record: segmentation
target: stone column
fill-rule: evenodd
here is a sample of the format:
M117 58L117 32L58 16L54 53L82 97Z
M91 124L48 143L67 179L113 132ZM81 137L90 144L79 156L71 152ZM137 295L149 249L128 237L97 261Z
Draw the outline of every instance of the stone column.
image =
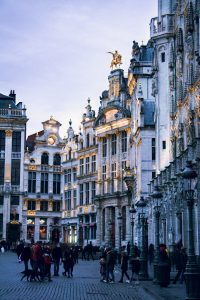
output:
M121 227L121 232L120 234L120 229L118 217L120 212L120 207L116 206L115 209L115 225L116 223L115 230L116 231L115 238L115 244L118 249L120 248L120 240L122 243L122 229ZM121 226L122 228L122 225Z
M121 158L120 160L121 156L121 133L119 132L116 134L117 138L117 151L116 168L116 178L117 176L116 182L117 180L116 185L116 190L119 191L121 190L120 186L121 180L120 171L121 173Z
M4 182L4 188L5 192L4 196L3 213L3 238L6 239L6 228L7 224L10 220L11 206L10 202L11 182L11 164L12 144L12 130L6 130L5 133L5 163Z
M97 213L96 218L97 226L96 237L97 245L100 246L101 246L102 240L102 209L100 207L99 202L97 205Z
M108 193L110 192L111 188L111 184L110 180L111 176L110 168L111 160L111 143L110 136L108 135L106 136L107 140L107 149L106 166L106 185L105 192Z
M108 224L110 220L110 207L106 207L105 210L105 242L108 246L110 242L110 234L108 226Z

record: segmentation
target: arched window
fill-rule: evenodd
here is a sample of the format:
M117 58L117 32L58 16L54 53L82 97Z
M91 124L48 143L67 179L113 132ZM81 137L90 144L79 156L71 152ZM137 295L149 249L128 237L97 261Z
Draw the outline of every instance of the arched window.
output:
M48 152L47 154L46 152L42 154L41 159L41 164L44 165L48 165L49 163L49 157Z
M71 160L71 158L72 150L70 148L68 154L69 160Z
M57 166L61 164L61 158L59 154L58 153L54 155L53 161L53 165L57 165Z

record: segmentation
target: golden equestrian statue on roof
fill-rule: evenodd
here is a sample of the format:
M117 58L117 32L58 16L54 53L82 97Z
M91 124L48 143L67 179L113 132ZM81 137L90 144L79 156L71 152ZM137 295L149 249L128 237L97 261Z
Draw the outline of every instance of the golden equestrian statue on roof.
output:
M111 65L110 66L112 69L113 70L114 65L116 68L122 64L122 57L118 52L116 49L114 53L112 52L106 52L112 54L113 58L111 62Z

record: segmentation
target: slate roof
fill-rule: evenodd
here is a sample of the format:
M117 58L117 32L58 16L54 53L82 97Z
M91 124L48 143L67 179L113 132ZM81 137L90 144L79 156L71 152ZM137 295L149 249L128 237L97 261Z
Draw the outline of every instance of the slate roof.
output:
M17 107L13 98L2 94L0 92L0 108L10 108L17 109Z

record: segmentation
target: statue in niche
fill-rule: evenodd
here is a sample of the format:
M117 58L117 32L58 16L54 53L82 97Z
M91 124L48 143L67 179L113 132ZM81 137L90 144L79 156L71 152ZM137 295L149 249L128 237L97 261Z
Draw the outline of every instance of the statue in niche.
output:
M157 73L155 73L152 80L152 96L155 97L155 96L158 92L158 78Z
M184 125L180 124L178 126L178 137L177 135L178 143L178 149L180 155L181 153L184 149L184 145L183 132L183 126Z
M133 42L132 51L132 58L137 59L138 55L140 51L139 45L137 41L136 43L135 39Z
M183 58L182 53L179 52L177 55L176 66L176 74L178 78L182 76L183 70Z
M189 33L186 38L186 47L188 59L192 59L193 58L194 48L194 44L193 35L190 33Z
M187 141L188 145L189 143L190 145L195 137L195 133L194 118L194 113L193 111L189 111L188 113L188 117L186 123L186 127Z

